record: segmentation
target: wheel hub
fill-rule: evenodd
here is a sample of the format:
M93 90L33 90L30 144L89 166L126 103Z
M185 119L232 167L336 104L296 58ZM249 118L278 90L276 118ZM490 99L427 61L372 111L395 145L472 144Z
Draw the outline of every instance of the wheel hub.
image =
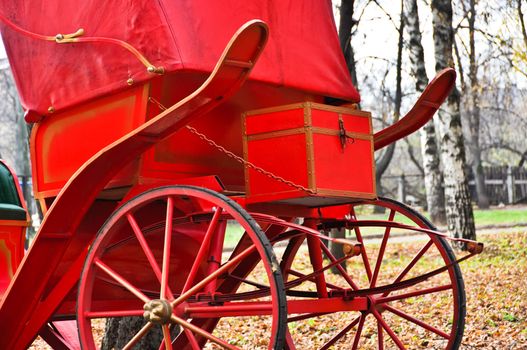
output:
M166 300L162 299L154 299L146 303L143 307L144 311L143 316L146 321L151 322L157 324L169 324L172 313L172 307L170 303Z

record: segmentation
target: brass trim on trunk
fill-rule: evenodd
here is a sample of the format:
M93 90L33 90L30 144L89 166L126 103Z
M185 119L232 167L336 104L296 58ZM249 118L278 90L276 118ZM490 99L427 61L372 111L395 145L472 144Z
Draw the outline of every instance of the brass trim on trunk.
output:
M307 168L307 172L308 188L317 193L316 185L315 170L314 149L314 145L312 127L311 103L307 101L304 105L304 125L306 141L306 152Z
M298 128L280 130L276 131L260 133L247 136L245 136L248 141L262 140L272 138L288 136L299 134L304 134L309 127L313 134L319 134L339 137L339 131L334 129L330 129L318 127L314 127L306 125L306 126ZM346 131L346 136L356 139L371 141L373 141L373 135L355 132Z
M377 198L376 192L371 193L369 192L361 192L341 190L336 190L319 188L317 191L317 195L323 196L334 197L349 197L365 199L373 199Z
M339 134L339 130L330 129L317 127L312 127L312 133L339 137L337 136L341 135ZM360 133L356 132L352 132L346 131L346 136L350 138L365 140L369 141L373 141L373 135L369 134Z
M244 113L247 116L251 116L270 113L305 108L327 111L360 117L370 118L372 113L365 111L358 110L348 107L340 106L336 106L326 105L314 102L307 101L302 103L296 103L265 108L248 111Z
M305 127L298 127L300 128L287 129L275 131L267 132L246 136L247 140L250 141L262 140L271 138L282 137L300 134L304 134L306 129Z

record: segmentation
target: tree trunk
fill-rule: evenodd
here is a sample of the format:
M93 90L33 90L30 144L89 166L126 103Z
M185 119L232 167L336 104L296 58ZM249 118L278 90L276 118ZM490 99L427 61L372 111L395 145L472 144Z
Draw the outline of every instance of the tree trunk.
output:
M354 52L351 40L353 28L357 23L353 18L354 12L354 0L342 0L339 10L340 17L339 28L338 32L340 45L354 86L358 89L358 83L355 64ZM344 253L340 244L329 241L328 246L332 254L338 259L344 257ZM329 234L331 238L345 238L345 229L332 229ZM339 272L337 267L331 268L331 272L337 274ZM342 261L341 266L346 270L346 263Z
M104 337L102 343L101 350L105 350L122 349L131 339L146 323L143 317L125 317L123 318L112 318L107 320ZM133 349L150 350L158 350L163 338L161 327L157 326L153 329L143 338L139 342Z
M344 55L349 72L351 76L353 85L358 89L358 82L355 64L354 52L351 40L353 28L357 23L353 18L354 12L354 0L342 0L339 10L340 18L338 34L341 48Z
M330 241L329 244L329 248L334 257L338 259L344 257L343 245L338 243L335 243ZM336 229L338 228L333 228L330 232L330 237L344 239L345 237L346 231L344 228ZM334 274L338 274L340 273L338 267L337 268L336 266L331 268L331 272ZM346 260L339 264L346 270Z
M479 138L480 128L480 113L479 100L480 88L477 75L478 69L476 60L475 43L474 35L475 33L475 21L476 15L475 0L470 0L470 12L468 17L469 27L469 78L471 83L469 97L470 95L469 126L471 141L469 145L473 159L472 163L472 167L476 185L477 199L478 207L482 209L489 209L489 201L485 185L484 179Z
M435 128L433 119L421 129L420 133L426 196L427 204L427 209L430 215L432 222L437 225L446 225L446 218L444 191L442 185L443 179L440 167L440 162ZM412 73L416 80L416 91L423 91L428 84L428 80L425 67L424 52L419 20L417 0L406 0L406 26L409 37L409 42L410 60L412 64Z
M472 206L468 186L467 175L465 169L466 162L460 112L460 94L455 86L444 107L439 112L439 132L441 148L441 157L444 167L444 173L446 208L448 229L453 236L471 239L476 238ZM453 43L452 12L451 0L432 0L431 5L433 20L433 30L436 64L436 70L439 71L446 67L454 67L452 52ZM465 248L462 244L461 248Z
M404 27L405 23L404 16L404 1L401 0L400 9L400 20L398 30L399 33L397 58L396 67L396 90L394 102L394 112L393 123L397 122L400 118L402 99L402 56L404 40ZM391 143L386 149L380 158L376 162L376 172L375 176L377 185L377 191L379 196L382 196L382 188L381 184L382 176L387 169L393 157L395 149L396 143ZM386 209L379 206L375 206L375 212L384 212Z
M524 16L522 8L522 2L525 0L516 0L518 17L520 22L522 34L523 39L526 50L527 48L527 31L525 23Z

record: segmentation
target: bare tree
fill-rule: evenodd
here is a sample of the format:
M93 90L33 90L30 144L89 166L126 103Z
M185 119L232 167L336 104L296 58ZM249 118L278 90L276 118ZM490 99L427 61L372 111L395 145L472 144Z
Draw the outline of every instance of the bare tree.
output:
M441 157L444 167L444 173L446 208L448 229L453 236L472 239L476 237L473 213L468 185L464 144L460 112L460 93L455 87L448 98L444 107L440 109L438 121L441 150ZM431 0L436 67L437 71L454 66L453 53L453 44L454 34L452 24L453 13L451 0Z
M516 0L516 2L517 8L516 6L519 21L521 26L521 30L524 46L526 49L527 47L527 32L524 15L522 7L522 2L523 4L524 0Z
M358 83L354 50L351 40L353 35L354 28L359 22L353 18L355 7L355 0L342 0L339 9L339 23L338 32L340 44L353 85L358 89ZM344 253L340 244L336 244L333 242L329 242L329 248L332 254L338 259L343 257ZM330 236L334 238L345 238L346 230L343 228L332 228L330 234ZM333 267L331 270L334 274L339 272L337 267ZM342 268L346 269L346 262L344 261L340 264Z
M340 20L339 21L339 31L338 29L340 45L345 58L348 69L354 86L358 89L358 82L355 64L356 64L354 51L351 40L354 28L359 22L353 18L354 14L355 0L342 0L339 9Z
M420 131L421 141L421 150L423 162L423 168L425 183L425 187L427 206L431 219L435 224L442 225L446 224L446 218L444 192L442 185L443 179L440 167L440 162L434 121L432 120L425 125ZM424 91L428 81L425 67L424 52L420 27L417 0L406 0L406 12L407 30L409 37L409 44L410 60L412 64L411 70L416 80L416 91Z
M390 18L396 29L398 34L397 57L395 66L396 70L396 88L395 95L392 99L393 103L393 112L392 123L396 122L400 119L403 92L402 94L402 56L404 45L404 27L405 23L404 18L404 1L401 0L400 9L399 23L396 24L386 10L376 1L373 2ZM377 194L381 197L383 194L383 188L381 184L382 177L387 170L393 158L396 147L396 143L392 143L385 148L376 159L375 170L375 178L377 185ZM385 208L379 207L375 207L376 211L381 212L385 210ZM385 76L389 73L387 69Z
M480 98L482 88L479 82L478 75L478 63L476 57L476 46L475 42L476 4L476 0L469 0L469 6L467 10L464 2L462 2L468 21L469 47L468 45L469 67L468 77L470 84L463 84L463 92L467 95L469 103L468 114L468 126L470 140L469 145L470 152L472 156L472 160L471 164L476 186L477 198L478 207L482 209L489 209L489 201L485 185L480 144L480 123L481 119Z

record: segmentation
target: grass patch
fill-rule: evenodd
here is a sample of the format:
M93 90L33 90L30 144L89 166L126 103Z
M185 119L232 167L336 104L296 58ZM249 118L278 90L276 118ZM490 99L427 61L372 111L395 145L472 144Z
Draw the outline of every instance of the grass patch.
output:
M474 210L475 223L479 226L483 226L501 224L516 224L527 223L527 208L523 208L519 209L502 209Z
M504 224L523 224L527 223L527 207L525 208L494 208L485 210L481 210L476 208L474 210L474 218L477 226L503 225ZM388 216L388 212L385 214L370 214L366 213L361 215L358 215L360 220L387 220ZM399 217L401 223L412 224L412 222L408 219ZM421 212L422 215L429 219L429 214L426 212Z
M234 248L239 241L243 235L245 231L244 230L238 223L232 220L230 220L227 225L226 234L224 243L226 248Z

